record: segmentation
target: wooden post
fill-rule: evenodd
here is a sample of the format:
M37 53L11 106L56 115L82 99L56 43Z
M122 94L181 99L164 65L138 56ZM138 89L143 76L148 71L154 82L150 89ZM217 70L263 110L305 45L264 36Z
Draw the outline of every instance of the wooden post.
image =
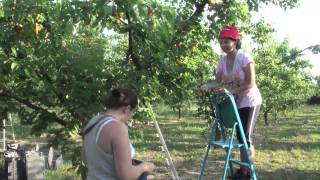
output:
M6 138L5 130L6 128L5 119L3 119L3 151L7 150L6 149L6 139L5 136Z
M8 118L10 122L12 131L12 136L15 143L15 137L13 124L12 119L12 115L13 114L9 113L9 117Z

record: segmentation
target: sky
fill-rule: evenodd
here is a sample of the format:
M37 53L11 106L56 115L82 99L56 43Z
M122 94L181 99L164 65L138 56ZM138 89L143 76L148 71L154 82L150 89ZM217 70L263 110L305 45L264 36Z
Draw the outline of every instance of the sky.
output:
M274 36L280 41L287 37L292 47L298 47L299 49L303 49L312 45L320 44L320 19L319 21L320 13L319 9L320 5L320 0L299 0L299 7L293 9L289 9L285 10L279 7L273 5L263 6L259 12L259 15L264 17L264 19L268 22L275 28L277 32ZM306 50L304 58L310 59L311 64L313 64L312 74L315 76L320 74L320 54L314 55L310 52Z

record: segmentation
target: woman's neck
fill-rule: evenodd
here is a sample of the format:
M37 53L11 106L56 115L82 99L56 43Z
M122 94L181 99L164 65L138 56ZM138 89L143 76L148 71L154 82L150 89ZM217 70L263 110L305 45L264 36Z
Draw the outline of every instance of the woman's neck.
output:
M124 121L121 119L123 119L122 117L123 113L119 111L121 110L116 109L110 109L105 112L103 114L107 116L112 116L115 120Z
M236 50L233 51L228 53L227 55L227 59L231 61L234 61L238 51Z

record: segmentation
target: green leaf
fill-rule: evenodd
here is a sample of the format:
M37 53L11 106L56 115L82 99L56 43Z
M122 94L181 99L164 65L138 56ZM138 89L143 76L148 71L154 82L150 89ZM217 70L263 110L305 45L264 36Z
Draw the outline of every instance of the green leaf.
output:
M5 15L4 16L4 11L0 9L0 18L4 17Z
M31 77L31 74L28 68L25 68L24 70L25 74L29 77Z
M315 45L311 47L311 49L312 53L317 54L319 54L320 52L320 44L316 45Z
M11 63L11 70L13 71L17 69L18 69L19 64L15 62Z
M113 7L111 6L104 5L103 9L104 9L106 15L112 15L113 11Z
M73 28L74 28L72 23L69 21L66 23L65 32L68 34L72 34L73 32Z
M11 48L11 52L13 53L13 56L17 56L17 52L16 48Z

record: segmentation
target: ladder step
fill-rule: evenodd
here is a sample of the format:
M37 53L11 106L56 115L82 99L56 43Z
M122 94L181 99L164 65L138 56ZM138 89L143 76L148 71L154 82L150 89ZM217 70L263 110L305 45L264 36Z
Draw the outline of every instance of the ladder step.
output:
M245 162L242 162L238 160L234 159L230 159L230 161L241 166L250 168L250 164Z
M229 141L225 141L222 140L218 141L211 141L209 142L211 145L223 148L229 148ZM236 143L232 145L233 147L231 148L239 148L243 147L244 144L240 144Z

